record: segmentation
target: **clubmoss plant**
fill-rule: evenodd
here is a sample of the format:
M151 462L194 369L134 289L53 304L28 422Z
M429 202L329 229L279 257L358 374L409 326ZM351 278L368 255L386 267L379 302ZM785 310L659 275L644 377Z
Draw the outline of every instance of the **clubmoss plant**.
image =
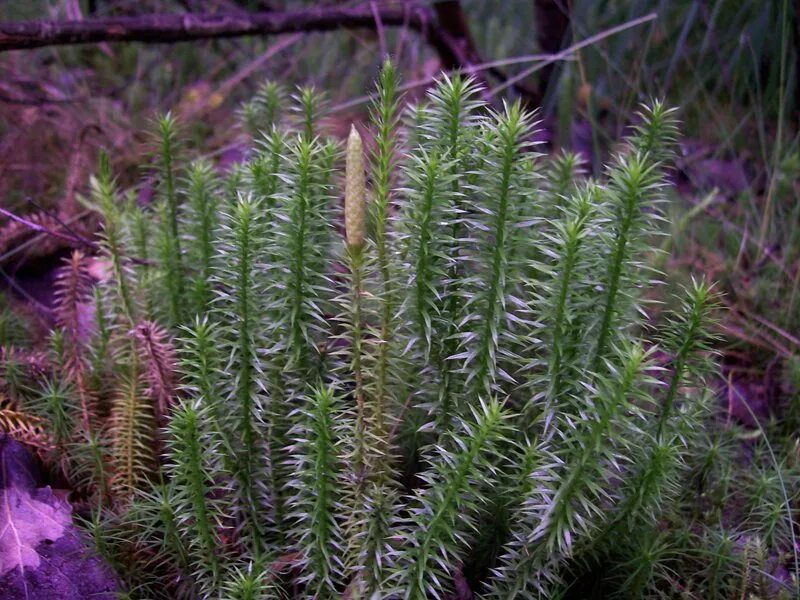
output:
M271 130L279 122L282 107L285 103L285 92L282 86L276 82L266 81L260 86L252 99L242 105L240 116L244 129L256 140Z
M397 74L387 61L380 72L370 122L351 129L346 146L323 135L318 94L301 89L288 106L274 87L244 113L255 142L247 160L222 179L206 163L191 164L184 179L173 176L174 122L162 130L162 196L155 210L130 204L123 211L105 159L92 186L103 219L102 249L110 270L95 296L99 327L85 344L84 379L98 409L87 431L74 434L82 413L77 378L41 386L39 405L52 422L49 435L84 441L83 470L103 489L87 527L135 596L154 598L444 598L470 591L487 599L587 597L586 585L605 597L668 598L679 588L696 597L740 597L749 593L797 594L793 520L797 503L797 460L773 460L774 454L720 427L713 396L715 287L698 280L656 312L650 291L663 278L653 266L662 229L661 203L677 130L672 111L655 101L638 113L636 127L600 178L586 178L575 155L545 158L535 151L537 118L517 103L486 107L472 78L443 76L405 125L400 118ZM70 319L66 310L59 348L66 353ZM744 477L737 465L748 459L758 467ZM363 143L359 131L371 131L374 143ZM16 386L22 405L31 394Z
M164 267L163 283L166 289L167 317L172 323L182 322L185 312L184 307L186 286L185 281L186 275L182 265L184 260L178 226L178 200L176 188L176 161L178 134L176 119L168 113L159 117L157 122L159 135L157 165L159 200L157 208L160 214L159 242L158 247L160 260Z
M339 440L333 424L339 415L339 400L332 389L320 387L309 391L307 405L297 417L298 425L290 432L295 445L291 447L292 455L296 457L291 465L293 475L287 485L292 493L286 501L293 508L289 517L293 522L289 532L290 544L300 557L299 566L301 574L297 581L304 586L306 595L315 598L335 597L341 588L344 573L342 526L337 511L342 491L341 482L341 451L337 447Z

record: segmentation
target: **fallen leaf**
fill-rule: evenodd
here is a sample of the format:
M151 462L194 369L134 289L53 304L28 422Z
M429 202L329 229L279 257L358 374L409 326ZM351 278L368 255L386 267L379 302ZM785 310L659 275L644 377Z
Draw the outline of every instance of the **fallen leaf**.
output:
M53 542L61 538L67 525L71 522L70 507L56 499L49 490L52 504L34 499L28 492L15 487L7 487L0 491L0 577L16 567L22 572L25 567L38 568L40 563L40 556L35 548L43 541Z
M117 596L119 584L114 572L95 554L90 551L71 521L71 508L64 498L56 495L49 486L42 486L35 462L26 448L6 435L0 433L0 597L4 600L86 600L111 600Z

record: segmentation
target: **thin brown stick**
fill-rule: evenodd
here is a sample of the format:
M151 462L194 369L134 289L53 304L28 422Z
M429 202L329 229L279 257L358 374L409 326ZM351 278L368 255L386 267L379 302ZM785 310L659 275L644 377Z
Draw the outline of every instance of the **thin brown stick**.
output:
M258 36L364 28L382 30L386 27L400 27L415 31L436 51L445 69L464 69L482 62L472 41L459 3L449 0L434 10L426 6L407 3L380 5L376 3L355 7L321 7L290 11L253 12L206 14L196 13L174 14L149 14L134 16L55 21L47 20L0 22L0 52L53 46L121 42L168 43L206 39ZM524 95L529 92L520 83L512 82L516 90ZM506 75L497 69L491 69L492 74L503 82Z
M290 11L218 14L187 13L183 14L149 14L127 17L114 17L65 21L38 20L0 23L0 51L26 49L49 46L88 44L104 42L130 42L163 43L254 35L274 35L292 33L376 27L376 15L372 7L324 7ZM424 7L383 6L375 8L383 26L406 26L424 33L432 19L430 11ZM429 35L429 41L440 54L447 51L448 40L437 35Z
M19 223L38 233L45 234L71 243L76 246L86 248L98 254L101 249L96 243L70 231L66 224L62 223L60 225L70 233L65 233L43 226L32 221L28 220L0 207L0 216L4 216L11 220ZM135 264L144 264L151 265L152 261L146 261L137 257L128 257L129 260Z
M96 250L97 248L94 243L73 234L67 234L53 230L19 216L7 210L0 207L0 215L4 216L13 221L17 222L34 231L46 234L56 238Z

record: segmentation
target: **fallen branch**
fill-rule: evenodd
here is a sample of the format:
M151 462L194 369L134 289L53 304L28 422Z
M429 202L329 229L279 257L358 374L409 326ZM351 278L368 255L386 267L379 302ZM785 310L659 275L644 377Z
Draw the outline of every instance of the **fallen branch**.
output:
M74 234L66 234L46 227L32 221L28 220L0 207L0 216L4 216L11 220L20 224L36 232L46 234L51 236L71 243L80 245L96 251L99 248L92 242Z
M101 252L101 248L94 242L74 232L64 223L59 220L59 225L69 233L66 233L47 227L25 218L17 215L12 212L0 207L0 215L27 228L36 233L49 236L66 242L75 247L82 247L98 254ZM133 264L152 265L152 262L136 257L127 257Z
M89 44L104 42L129 42L164 43L254 35L274 35L290 33L376 27L376 15L370 7L323 7L300 10L221 14L163 14L56 21L49 20L0 22L0 51L27 49L49 46ZM406 26L425 34L433 15L428 8L408 5L397 7L381 7L376 9L383 26ZM435 35L428 40L440 52L458 53L458 49L450 46L452 42L445 37Z
M159 14L58 21L47 20L8 22L0 22L0 52L54 46L120 42L165 43L246 36L317 32L361 28L406 27L418 33L437 53L445 69L465 69L482 62L472 41L459 3L450 1L433 10L426 6L407 4L396 6L326 7L289 11L218 14L187 13L183 14ZM507 80L505 74L494 68L491 74L503 81ZM511 84L523 95L530 92L519 84Z

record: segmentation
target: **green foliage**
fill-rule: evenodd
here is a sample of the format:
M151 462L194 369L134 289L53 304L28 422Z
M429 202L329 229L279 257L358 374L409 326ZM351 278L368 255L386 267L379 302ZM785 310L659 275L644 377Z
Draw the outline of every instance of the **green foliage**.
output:
M218 224L218 197L220 193L220 185L211 165L204 162L197 162L190 166L186 184L186 230L187 264L191 265L193 272L190 279L188 300L191 314L202 315L209 309L212 297L211 275L214 250L213 241L217 234Z
M440 596L442 582L451 578L456 567L462 560L469 546L468 539L478 527L478 518L485 502L485 493L497 482L495 478L503 462L500 450L506 440L507 416L497 401L472 406L468 417L457 422L447 434L449 445L431 448L426 459L429 468L420 476L423 485L409 503L410 522L405 526L404 545L397 562L406 567L398 569L399 585L401 597L411 600ZM447 450L446 446L454 446L454 451Z
M168 430L167 461L165 469L179 492L172 496L171 501L176 514L192 514L196 517L191 520L178 520L177 525L179 535L188 541L187 545L194 576L214 590L219 583L221 558L219 534L224 531L224 516L226 507L223 500L214 498L215 489L224 473L221 466L213 462L221 460L217 437L208 432L210 410L200 399L190 403L182 403L173 411Z
M656 101L639 113L637 126L600 178L584 178L578 158L564 154L548 162L533 150L536 119L516 102L495 110L483 105L471 78L443 77L404 128L399 120L398 79L389 62L382 67L371 116L375 145L367 161L369 227L364 239L357 206L347 197L349 238L337 234L335 173L341 170L339 143L320 134L321 99L308 88L298 91L286 127L277 127L281 94L271 86L244 113L257 139L248 160L221 180L209 164L193 163L184 179L174 177L175 124L163 120L159 209L119 208L106 162L93 186L104 220L103 248L112 269L95 301L100 325L89 342L86 381L112 380L92 388L108 410L106 446L89 431L83 465L109 463L92 478L113 497L86 525L136 596L226 598L444 598L467 585L490 598L582 597L582 585L623 597L678 597L667 590L684 589L700 597L728 597L767 590L762 574L779 563L792 571L797 461L776 461L769 447L754 454L754 470L745 478L735 466L744 457L733 431L710 435L708 425L717 425L712 400L715 290L696 281L656 315L649 288L661 280L652 264L661 231L663 190L676 135L672 112ZM76 413L72 391L50 385L40 393L43 414L52 415L53 435L70 436ZM361 190L362 161L347 171ZM736 510L748 537L726 520ZM791 594L797 580L774 583ZM153 323L166 322L177 341Z
M250 196L240 196L223 223L217 259L218 268L215 279L219 297L216 311L223 333L224 354L229 355L227 369L230 385L222 388L225 430L230 436L229 444L234 454L236 489L241 498L240 507L249 513L252 541L258 546L256 531L260 530L261 521L258 517L258 495L255 482L264 465L264 459L257 441L264 434L257 431L261 407L257 327L261 317L259 298L262 291L256 272L256 258L262 250L264 223L261 218L260 202ZM209 346L203 344L197 357L206 363L213 361ZM205 402L215 402L213 398L205 398Z
M112 442L111 459L113 466L114 476L110 483L118 496L122 498L128 498L138 489L144 485L151 470L156 457L153 449L155 425L151 406L142 393L142 387L136 372L136 367L132 366L127 373L121 375L118 389L113 399L108 424L109 432Z
M277 82L266 81L258 89L252 100L243 104L240 113L241 120L246 131L255 139L268 133L279 121L285 100L285 91Z
M336 597L343 578L343 546L341 526L336 514L341 492L341 454L337 446L337 433L333 425L339 416L338 400L331 388L314 388L308 395L308 406L299 410L297 426L290 432L295 444L289 448L294 459L291 465L292 476L287 485L293 494L286 500L293 510L289 517L293 522L289 535L292 546L303 558L300 567L303 575L298 580L306 589L305 594L311 598Z
M159 137L158 158L157 163L159 182L159 202L157 209L159 216L159 257L164 267L163 283L166 289L167 317L171 323L180 323L184 315L185 273L183 269L183 258L178 227L178 200L176 190L176 181L177 123L174 117L168 113L159 118L157 123Z
M27 331L26 322L13 312L8 305L7 299L3 296L0 300L0 347L19 346L23 344L25 340Z
M522 254L520 248L525 231L527 190L535 189L532 164L536 156L530 153L527 141L533 130L532 120L517 103L505 107L504 112L490 116L492 124L480 140L482 159L476 170L479 182L472 193L479 211L467 218L466 229L475 249L467 262L469 276L463 278L459 291L462 296L463 313L460 352L446 359L463 361L466 397L470 399L497 393L503 394L501 382L514 383L509 367L515 362L518 339L513 336L518 300Z
M135 302L134 292L131 288L131 280L134 276L130 263L127 259L124 244L124 233L121 212L118 207L116 191L110 170L107 154L101 153L97 176L91 180L91 199L95 209L103 216L103 230L101 243L104 251L111 263L112 271L112 284L107 291L114 297L110 300L121 305L121 316L127 324L132 326L138 314L138 307Z

